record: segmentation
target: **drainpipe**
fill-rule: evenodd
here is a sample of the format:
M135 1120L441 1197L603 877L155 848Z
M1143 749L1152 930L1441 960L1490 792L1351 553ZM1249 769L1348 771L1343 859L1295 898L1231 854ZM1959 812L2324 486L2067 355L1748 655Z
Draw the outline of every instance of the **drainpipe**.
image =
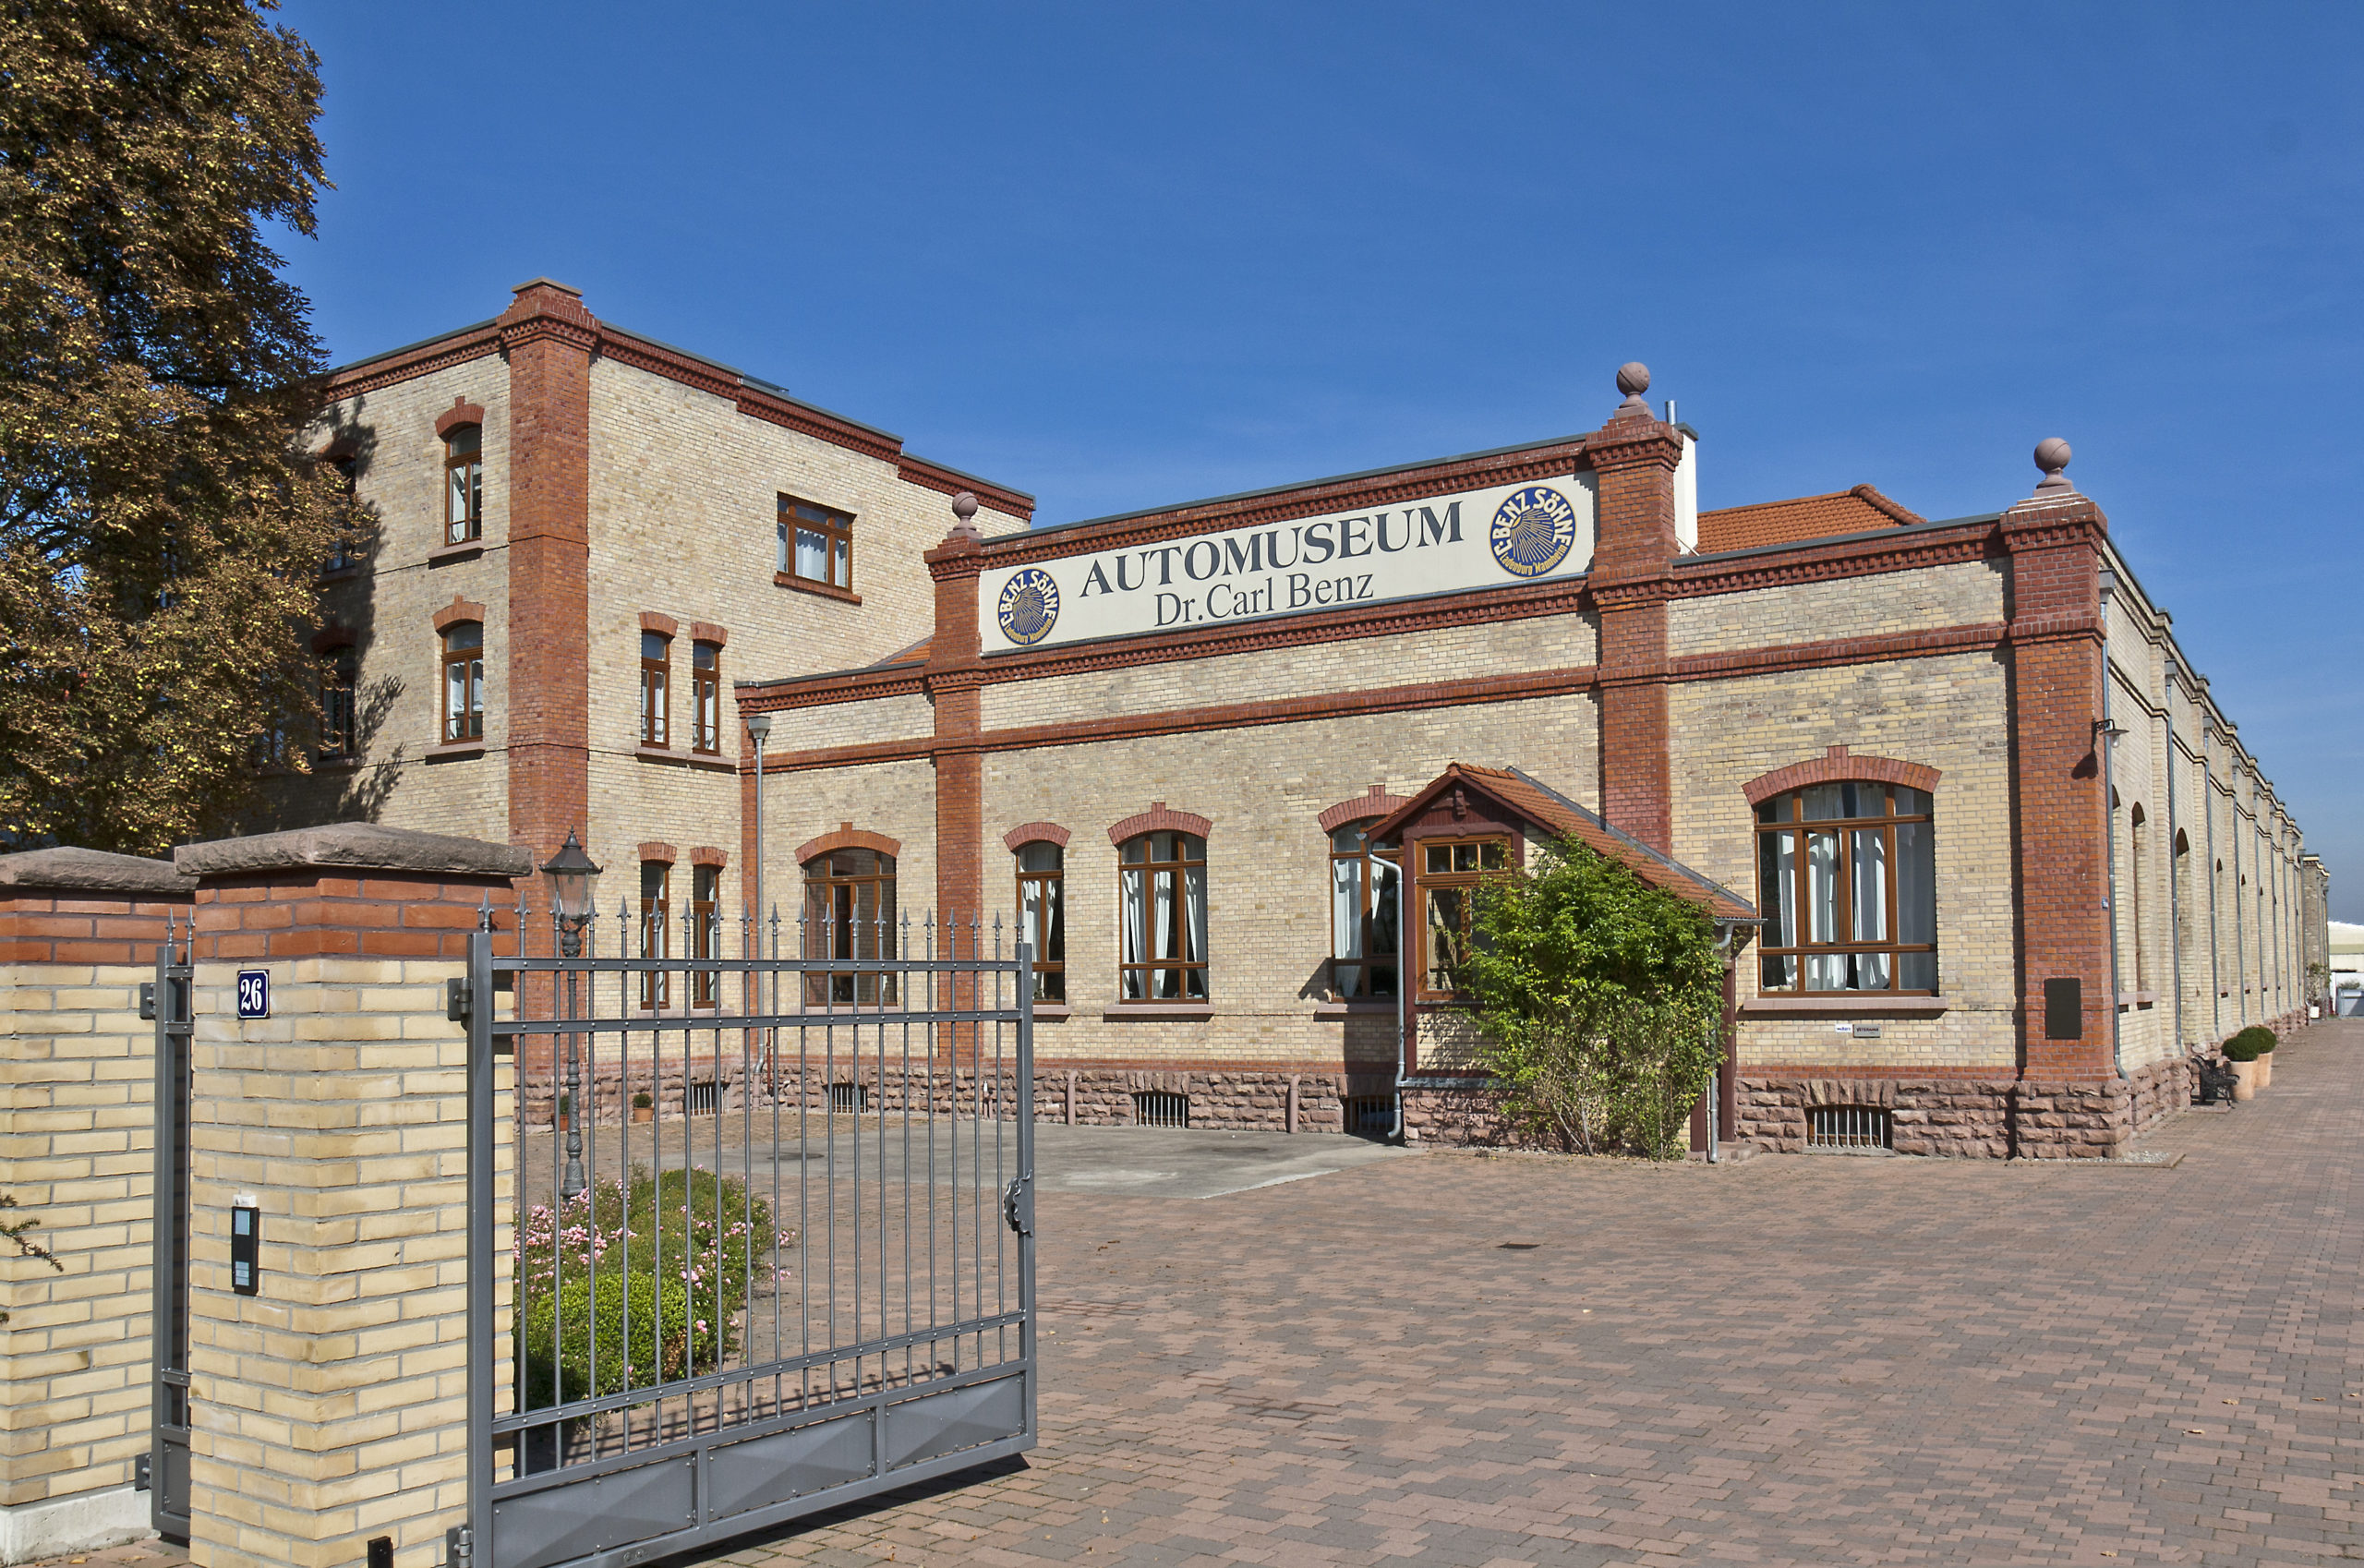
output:
M2114 685L2108 645L2110 603L2117 585L2116 574L2105 566L2101 576L2103 680L2101 720L2094 726L2102 761L2105 812L2105 852L2107 874L2107 906L2111 918L2109 1018L2111 1021L2114 1073L2123 1079L2122 1035L2119 1007L2119 917L2115 850L2116 796L2113 768L2114 750L2118 731L2112 717L2112 692Z
M1727 1107L1737 1100L1736 971L1736 923L1729 921L1716 922L1715 947L1723 959L1722 994L1723 1069L1710 1093L1707 1121L1708 1138L1707 1159L1709 1164L1720 1164L1719 1135L1725 1131Z
M1398 1147L1405 1144L1405 1100L1406 1077L1405 1064L1410 1020L1410 995L1416 982L1408 965L1409 937L1403 904L1412 868L1412 849L1407 836L1400 835L1402 862L1394 893L1397 907L1395 923L1398 928L1397 1001L1398 1030L1395 1039L1395 1067L1394 1122L1388 1140Z
M2165 679L2166 695L2165 726L2170 867L2169 889L2172 978L2175 988L2174 1019L2176 1054L2179 1056L2188 1051L2185 1036L2180 877L2173 871L2178 858L2188 863L2188 849L2178 857L2175 847L2182 836L2176 785L2180 765L2176 753L2174 718L2176 680L2172 663Z

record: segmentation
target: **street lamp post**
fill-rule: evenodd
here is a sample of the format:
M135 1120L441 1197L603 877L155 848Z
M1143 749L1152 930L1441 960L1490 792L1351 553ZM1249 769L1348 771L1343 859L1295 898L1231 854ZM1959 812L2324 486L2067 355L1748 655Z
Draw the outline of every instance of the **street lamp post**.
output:
M766 746L774 720L768 711L746 715L743 722L754 747L754 842L750 920L744 927L754 950L747 956L758 959L778 957L764 951L763 901L765 852L763 801ZM766 986L763 978L769 972L760 967L752 971L755 977L754 1006L776 1011L777 981ZM765 1031L764 1063L765 1080L776 1097L776 1031Z
M580 959L584 954L584 932L594 918L594 887L602 869L586 855L574 832L571 829L563 846L541 869L549 891L554 927L561 959ZM582 1116L579 1036L569 1032L566 1050L567 1156L559 1193L562 1202L579 1197L587 1188L581 1158ZM577 1007L577 973L571 967L566 972L565 1020L574 1021Z

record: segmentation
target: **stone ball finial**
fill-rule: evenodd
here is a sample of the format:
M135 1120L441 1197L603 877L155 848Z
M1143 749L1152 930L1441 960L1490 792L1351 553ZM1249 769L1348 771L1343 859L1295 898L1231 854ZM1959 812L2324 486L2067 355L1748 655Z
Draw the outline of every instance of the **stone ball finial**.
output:
M2045 476L2036 488L2039 494L2073 491L2072 483L2066 477L2065 471L2072 457L2072 450L2068 440L2054 436L2040 441L2034 450L2033 460Z
M1618 369L1615 379L1616 388L1629 398L1636 398L1647 391L1651 383L1650 372L1646 365L1638 361L1626 363Z
M972 492L962 490L952 498L951 508L963 524L971 522L979 509L980 501Z

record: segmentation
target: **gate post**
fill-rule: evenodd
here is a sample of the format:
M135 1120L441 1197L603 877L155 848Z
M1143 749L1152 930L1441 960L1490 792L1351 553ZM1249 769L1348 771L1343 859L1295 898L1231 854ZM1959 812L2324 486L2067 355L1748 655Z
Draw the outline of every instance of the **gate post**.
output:
M140 993L169 929L186 931L190 888L170 863L72 847L0 855L0 1186L22 1205L7 1217L34 1221L32 1238L54 1253L63 1270L0 1252L0 1309L11 1319L0 1334L0 1563L53 1557L142 1535L150 1528L150 1499L135 1490L139 1463L150 1450L151 1381L148 1272L151 1200L153 1026L140 1019Z
M464 1522L466 1501L466 1028L448 1016L448 983L466 977L468 941L487 896L502 915L513 878L531 872L528 850L351 823L182 847L175 861L196 878L190 1220L191 1559L201 1568L344 1568L364 1562L369 1538L392 1537L397 1568L440 1564L446 1527ZM232 1210L254 1210L260 1240L251 1282L233 1278ZM507 1172L499 1172L497 1213L506 1216Z

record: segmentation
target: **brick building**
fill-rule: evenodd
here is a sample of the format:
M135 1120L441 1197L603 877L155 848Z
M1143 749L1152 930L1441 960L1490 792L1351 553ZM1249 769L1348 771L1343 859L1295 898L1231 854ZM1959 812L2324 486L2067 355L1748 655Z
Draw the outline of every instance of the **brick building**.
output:
M1619 373L1625 400L1590 433L1055 527L1031 528L1030 497L908 455L895 438L594 318L572 289L537 280L499 319L346 368L320 427L381 525L335 576L320 646L334 689L322 766L282 787L287 821L358 816L554 850L571 827L608 869L604 944L736 942L760 859L766 902L828 920L802 938L860 949L886 921L945 911L1023 920L1043 937L1037 1063L1051 1114L1128 1122L1177 1093L1200 1124L1404 1126L1416 1137L1482 1137L1489 1123L1461 1062L1449 972L1469 882L1571 832L1708 910L1731 942L1730 1057L1718 1101L1724 1135L1795 1148L1838 1106L1867 1111L1898 1149L1970 1154L2105 1152L2185 1095L2189 1055L2249 1023L2304 1016L2324 874L2256 763L2048 441L2036 493L1998 513L1931 522L1871 488L1699 513L1696 433L1651 409L1640 367ZM745 719L772 721L760 779Z

